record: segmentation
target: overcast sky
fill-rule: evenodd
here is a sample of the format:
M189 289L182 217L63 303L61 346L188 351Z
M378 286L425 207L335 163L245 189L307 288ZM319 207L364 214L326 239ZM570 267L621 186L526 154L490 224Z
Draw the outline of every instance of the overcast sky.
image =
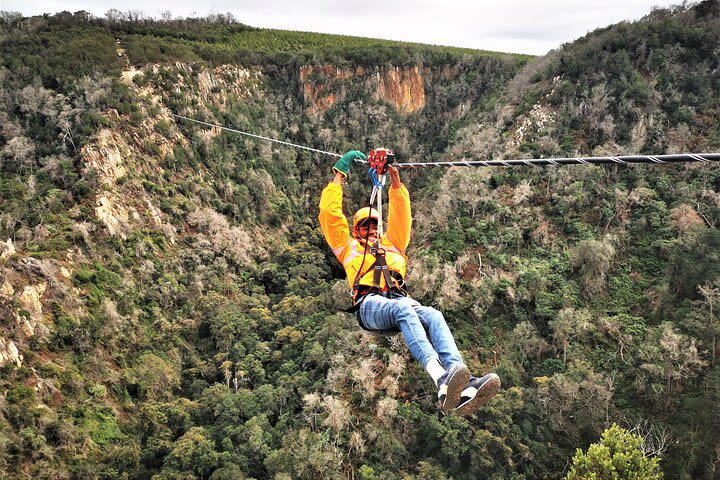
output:
M231 13L242 23L259 27L343 34L518 53L541 54L584 35L592 30L625 20L636 20L649 13L654 6L665 7L682 2L678 0L544 0L260 0L211 0L200 2L196 0L125 0L121 2L108 0L0 0L0 10L18 11L27 16L64 11L85 10L100 18L110 9L143 11L147 16L160 17L161 12L170 11L174 17L204 16L210 13Z

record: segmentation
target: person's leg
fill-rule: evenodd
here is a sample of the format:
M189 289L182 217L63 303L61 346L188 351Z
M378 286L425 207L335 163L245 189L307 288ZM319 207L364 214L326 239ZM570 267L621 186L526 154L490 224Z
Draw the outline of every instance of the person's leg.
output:
M411 305L400 298L389 299L383 296L375 294L369 294L363 301L360 307L360 315L363 325L370 330L384 330L399 329L402 333L405 342L411 353L424 368L431 359L439 359L438 354L428 339L426 332L417 314Z
M433 346L428 339L426 330L418 316L412 301L407 301L406 297L398 297L391 299L378 295L368 295L363 301L360 308L361 321L366 328L373 330L385 330L395 328L399 328L403 335L404 341L413 355L429 373L438 388L438 398L441 409L446 412L456 408L460 401L462 392L469 380L470 376L469 370L461 361L450 364L445 368ZM459 353L452 358L460 358Z
M449 369L453 364L462 364L463 361L453 336L441 312L431 307L425 307L415 300L407 297L403 300L413 307L422 324L427 331L429 340L435 352L437 352L440 362L445 369Z
M423 306L413 300L413 306L429 334L429 339L434 348L438 353L444 368L449 368L453 365L462 364L462 359L456 345L453 337L441 312L433 308ZM455 412L460 415L468 415L474 412L477 408L493 399L501 387L500 378L494 373L490 373L482 377L471 377L463 391Z

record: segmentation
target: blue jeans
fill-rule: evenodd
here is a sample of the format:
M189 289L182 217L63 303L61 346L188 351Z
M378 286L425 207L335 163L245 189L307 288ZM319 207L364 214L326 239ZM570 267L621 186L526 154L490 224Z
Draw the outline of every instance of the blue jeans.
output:
M455 364L462 363L462 359L450 330L441 312L431 307L425 307L412 298L394 294L391 300L380 294L368 294L362 302L359 311L362 324L369 330L401 330L405 342L413 356L425 367L431 359L437 358L446 370Z

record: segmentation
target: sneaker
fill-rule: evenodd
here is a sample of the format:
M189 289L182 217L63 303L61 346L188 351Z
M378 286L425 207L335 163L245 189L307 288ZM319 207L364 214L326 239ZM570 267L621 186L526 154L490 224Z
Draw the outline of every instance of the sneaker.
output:
M455 364L441 377L437 380L438 392L438 397L441 410L446 413L456 408L459 403L463 389L468 383L470 379L470 373L467 367L463 364Z
M474 412L478 407L491 401L497 393L501 387L501 382L499 376L494 373L491 373L479 378L471 376L465 388L461 393L461 397L458 405L455 411L459 415L464 416Z

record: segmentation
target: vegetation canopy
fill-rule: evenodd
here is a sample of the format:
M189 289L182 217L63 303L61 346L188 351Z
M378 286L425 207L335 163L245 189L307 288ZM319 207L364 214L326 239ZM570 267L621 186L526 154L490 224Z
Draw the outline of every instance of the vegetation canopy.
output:
M407 278L411 296L443 311L472 373L497 372L504 385L494 400L469 418L437 415L434 384L410 356L400 337L370 337L343 310L350 305L344 271L322 237L317 220L320 191L331 178L330 158L176 120L173 113L332 152L390 147L399 161L497 159L720 151L720 7L717 0L653 10L640 21L609 26L539 57L250 27L225 14L186 19L110 10L103 19L81 12L29 17L0 12L0 477L11 479L349 479L716 478L720 462L720 372L717 360L720 325L720 169L706 164L427 169L400 173L411 194L414 219ZM363 168L352 167L344 192L346 215L366 204L370 186Z

